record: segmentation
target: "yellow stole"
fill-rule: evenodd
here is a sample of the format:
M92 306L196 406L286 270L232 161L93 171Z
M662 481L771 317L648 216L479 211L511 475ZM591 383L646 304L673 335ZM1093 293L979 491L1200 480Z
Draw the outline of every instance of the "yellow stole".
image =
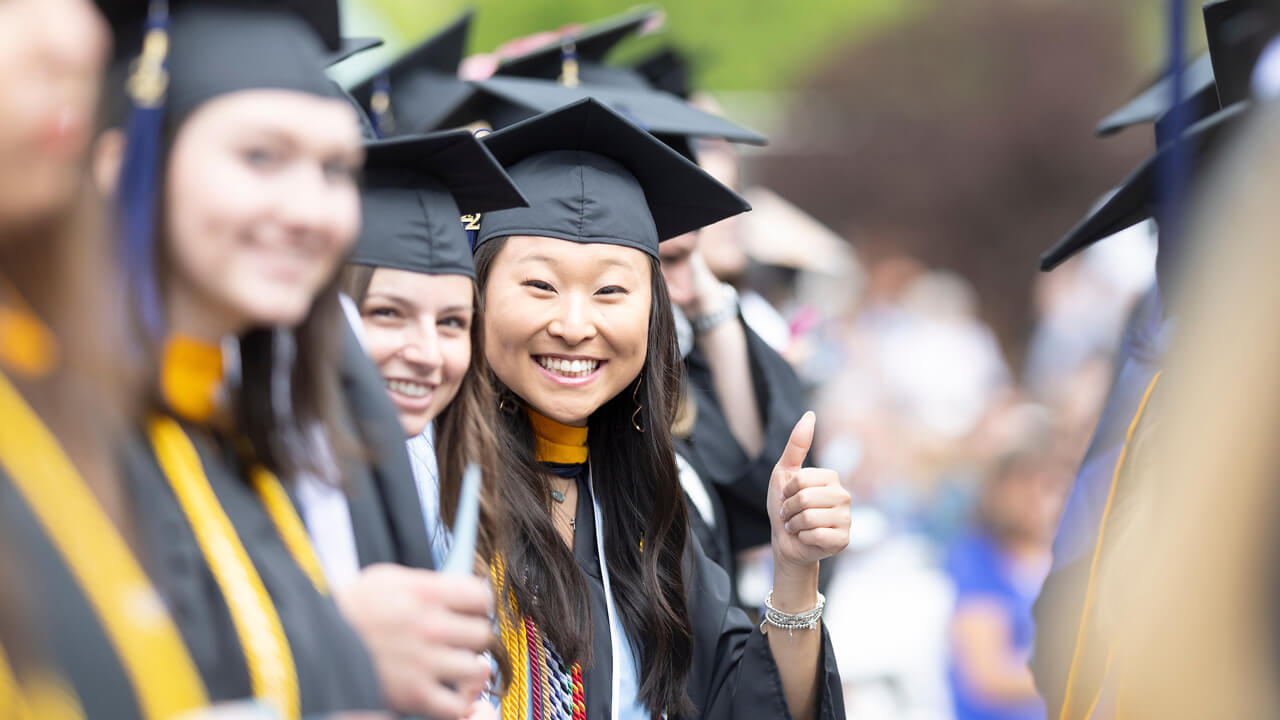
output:
M0 464L49 537L88 600L122 664L145 718L166 718L207 705L207 698L201 678L176 628L136 558L57 441L6 376L0 375ZM70 696L36 692L25 682L25 706L34 713L45 707L67 709ZM6 664L4 686L18 686Z
M58 345L51 330L35 315L15 291L11 291L13 305L0 304L0 365L23 377L34 378L43 377L57 367L59 359Z
M589 428L569 426L552 419L532 409L526 409L527 414L531 422L535 435L537 461L564 464L576 464L585 463L588 457L587 438Z
M185 515L229 609L248 668L254 695L270 703L283 718L300 718L301 707L296 666L277 611L234 526L217 499L191 439L175 418L157 414L148 422L149 435L157 460ZM207 422L213 415L223 370L219 348L184 338L174 338L166 346L160 386L169 407L193 422ZM264 468L252 468L249 479L291 555L320 592L327 592L322 570L304 526L280 481Z

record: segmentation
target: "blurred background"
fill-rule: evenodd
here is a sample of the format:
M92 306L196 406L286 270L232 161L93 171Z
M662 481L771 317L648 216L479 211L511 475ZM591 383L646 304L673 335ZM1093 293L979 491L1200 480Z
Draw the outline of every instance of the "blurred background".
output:
M747 322L793 364L806 383L819 419L816 461L839 472L856 499L853 543L831 568L826 616L842 672L850 718L953 718L954 693L974 693L1000 712L962 717L1042 718L1024 662L1030 639L1030 607L1049 564L1048 544L1112 378L1114 355L1133 305L1153 283L1154 235L1147 224L1093 247L1049 274L1037 272L1037 258L1154 148L1150 132L1134 131L1099 140L1092 132L1098 120L1153 82L1164 62L1164 3L1156 0L810 0L788 3L753 0L683 0L668 4L662 28L624 43L610 59L622 63L670 45L688 61L693 88L707 93L729 118L769 135L768 147L706 145L703 162L736 181L757 211L706 232L702 249L716 274L740 287ZM476 9L468 50L488 54L513 38L607 18L632 6L608 0L557 0L553 2L346 0L343 17L348 34L383 37L388 46L354 58L334 71L340 81L361 78L470 8ZM768 570L747 564L738 581L745 601L763 598Z

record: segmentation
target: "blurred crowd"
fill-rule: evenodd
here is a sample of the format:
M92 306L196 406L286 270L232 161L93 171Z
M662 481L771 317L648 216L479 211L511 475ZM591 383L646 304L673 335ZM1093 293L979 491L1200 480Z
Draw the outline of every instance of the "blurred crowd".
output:
M1049 565L1049 549L1062 507L1105 400L1128 317L1154 281L1155 237L1146 222L1037 279L1034 298L1036 326L1021 368L1011 366L991 329L977 312L974 288L962 277L903 255L865 264L852 243L764 187L746 187L754 212L706 231L700 245L716 275L739 286L745 319L801 374L821 422L815 462L837 470L856 499L852 544L829 568L830 619L851 718L946 718L952 714L953 691L1030 706L1028 717L1043 717L1026 664L1031 648L1031 607ZM743 599L762 600L766 573L748 564L739 577Z
M287 326L264 301L245 302L269 317L242 335L264 372L227 379L218 346L209 373L215 377L199 392L197 436L214 438L239 491L256 488L239 507L268 515L284 507L293 526L261 523L300 594L319 606L332 627L296 610L297 636L349 640L373 694L386 694L395 712L422 711L419 675L387 680L387 667L420 669L387 653L395 641L414 634L374 613L380 601L414 594L393 578L379 585L377 564L366 562L368 537L359 537L359 502L376 500L377 540L406 557L405 548L424 550L420 562L390 556L386 561L422 579L435 594L423 607L403 605L397 619L408 623L448 604L450 589L466 581L470 606L456 611L479 628L456 682L446 674L432 675L432 689L462 703L455 717L541 717L540 699L524 703L501 698L493 673L510 673L516 658L516 685L538 685L539 656L575 687L564 717L581 717L591 702L617 699L622 681L635 684L636 716L666 717L639 688L637 668L618 662L624 656L616 640L641 637L615 617L610 572L618 554L634 560L628 567L640 596L682 609L685 624L728 619L722 636L751 637L765 663L719 656L720 641L694 646L692 630L684 635L689 663L706 662L742 686L707 683L706 706L732 718L737 697L768 685L740 668L779 678L781 704L803 717L832 717L842 705L828 696L837 681L847 716L859 720L1101 720L1120 717L1263 717L1280 705L1274 670L1280 666L1280 626L1274 609L1279 590L1272 514L1277 506L1275 433L1280 429L1280 392L1273 365L1279 359L1274 272L1280 245L1267 241L1275 229L1274 188L1280 162L1280 4L1266 0L1212 0L1189 19L1171 2L1171 26L1175 29L1168 69L1154 85L1099 126L1099 133L1148 124L1155 130L1154 153L1082 213L1083 219L1043 259L1028 297L1002 300L1026 305L1033 322L1024 342L996 329L979 287L955 269L934 264L905 248L884 253L884 242L869 250L847 227L837 231L806 211L801 199L760 181L761 156L738 145L762 139L736 124L712 95L698 91L677 50L664 55L663 72L605 63L602 57L625 36L653 32L663 22L660 11L641 11L617 25L572 26L521 37L485 54L462 57L469 15L361 82L341 89L322 73L321 55L327 64L343 61L309 46L308 84L320 78L323 92L302 89L358 114L375 183L356 189L356 170L342 176L352 193L405 188L407 173L387 157L452 127L472 159L483 158L499 181L497 191L519 197L461 217L470 237L455 222L462 201L448 200L448 222L421 232L451 236L461 269L403 268L391 261L354 259L334 249L331 268L317 273L316 295L335 301L327 305L309 296L297 302L307 318L321 306L336 319L356 360L313 354L319 370L297 363L297 346L284 351L275 344ZM350 362L374 379L362 389L382 403L405 385L360 353L363 331L378 329L375 311L364 312L369 285L379 267L422 276L464 275L462 306L480 318L488 265L503 250L477 251L482 222L494 223L521 205L577 224L583 237L527 236L519 223L490 238L643 250L669 312L650 313L643 320L678 336L679 358L661 360L682 368L629 377L574 423L544 416L531 399L504 385L497 369L485 370L484 383L469 369L501 365L501 351L483 349L482 330L468 329L466 350L454 360L467 377L472 404L457 404L475 415L455 437L446 434L454 415L424 415L412 429L392 424L378 438L359 438L375 451L352 456L368 483L326 497L324 487L308 489L305 465L275 497L259 486L262 468L239 458L301 453L338 475L340 443L329 445L319 421L292 434L270 435L265 450L236 445L228 428L264 406L275 423L294 423L288 374L333 373L326 397L363 433L371 424L360 414ZM144 535L169 529L134 521L133 499L116 483L134 469L116 468L121 449L98 437L98 417L128 426L136 413L134 404L159 402L165 412L185 410L165 369L173 344L164 344L163 358L142 364L160 378L144 377L134 366L101 401L105 415L77 417L69 400L87 387L112 387L114 367L98 357L132 358L128 345L146 323L145 312L120 320L127 328L86 323L87 307L110 319L109 293L163 296L162 289L131 284L126 293L114 281L86 282L48 262L59 255L67 267L89 274L106 263L131 264L127 231L122 245L106 242L106 213L130 207L121 201L138 170L126 161L92 174L120 172L125 191L97 194L84 156L129 146L149 107L130 86L134 108L130 123L95 136L90 126L96 88L64 87L80 116L41 114L39 148L15 142L1 149L18 161L32 160L31 174L0 173L0 212L22 219L0 239L11 241L0 268L0 369L31 370L31 386L11 395L35 408L24 427L55 427L88 478L83 500L106 521L94 530L131 559L131 542L162 558L167 547ZM635 510L638 547L603 539L608 534L591 484L587 422L616 422L624 438L646 452L663 437L653 465L668 470L673 504L664 506L682 523L673 549L661 544L671 539L645 536L652 518ZM521 192L555 184L538 176L519 190L507 173L528 159L519 145L603 156L605 147L631 145L602 170L635 185L636 205L657 225L680 226L660 238L598 240L608 235L583 235L587 183L535 208ZM829 548L787 537L805 558L821 592L791 580L777 540L803 510L783 520L777 477L833 478ZM529 560L525 526L543 529L564 568L575 568L579 526L599 528L596 549L586 548L602 584L574 595L545 576L552 588L504 569L505 557ZM439 574L455 539L446 526L465 527L455 497L466 460L489 451L485 473L514 479L525 469L538 493L526 498L473 489L469 539L455 547L457 576ZM614 652L615 666L582 666L561 661L546 633L531 618L539 616L544 629L564 608L539 607L537 592L563 592L576 600L581 634L557 637L589 648L594 637ZM48 44L64 64L78 58L75 74L87 85L100 81L107 44L97 11L74 3L97 39L92 49ZM699 540L688 556L724 567L731 585L711 591L684 588L685 536ZM429 88L432 111L447 105L436 101L454 91L461 100L447 112L407 131L417 99L407 92L389 101L387 84L400 71L401 90ZM16 608L39 607L41 584L24 589L20 604L0 588L0 639L25 638ZM546 376L584 380L610 362L535 353ZM712 199L661 208L652 186L689 182ZM228 403L225 386L242 393L256 379L273 397L233 417L219 404ZM1179 44L1186 25L1202 18L1209 49L1189 60ZM186 66L214 77L210 97L259 91L261 80L222 88L219 69L197 63ZM58 333L74 338L59 357L57 342L26 304L64 309L49 320ZM495 610L486 576L510 592L510 614L521 622L496 632L509 610ZM386 491L380 455L388 446L401 476L398 499ZM692 377L667 399L648 387L638 396L644 378ZM651 411L672 401L670 435L667 427L637 421L647 401ZM774 592L799 588L802 613L782 612L773 606ZM158 141L164 120L151 117L153 141L144 155L172 152L173 137ZM340 525L351 535L336 561L331 540L334 502ZM520 76L511 68L532 58L549 66L549 76ZM613 448L620 473L645 474L628 460L650 456ZM343 262L364 265L363 286L347 266L340 306L336 278ZM523 316L531 301L483 320L495 326ZM646 673L664 673L663 657L632 653ZM190 194L203 200L237 194L214 182ZM817 631L802 649L782 644L782 633ZM284 413L274 406L278 365L285 367ZM198 669L213 677L225 669L211 649ZM27 550L0 553L0 576L19 575L10 561ZM62 360L76 373L66 383L45 382ZM253 29L259 9L236 6L236 20ZM23 273L26 262L59 282L46 286ZM613 210L621 202L602 189L591 201ZM30 3L23 9L47 31L54 24ZM589 77L579 88L578 71L623 81L623 88ZM734 332L732 346L707 341L726 327ZM682 668L674 686L683 700L691 664ZM555 525L533 511L570 509ZM151 202L138 211L152 220L169 218ZM393 549L393 535L410 526L413 540ZM191 594L198 601L227 591L209 585ZM191 551L191 564L221 555L206 548ZM583 151L579 135L601 132L596 147ZM144 174L141 182L154 192L168 177ZM15 432L0 449L24 457ZM173 613L184 629L214 627ZM615 414L612 401L628 399L635 412ZM813 436L806 460L794 432ZM661 353L638 352L647 372ZM522 466L503 454L520 441ZM411 191L447 193L433 180ZM169 248L144 257L171 263ZM337 41L337 3L327 3ZM492 651L499 633L510 657ZM179 593L163 595L172 608L181 608ZM188 638L171 638L185 659ZM18 109L32 98L0 98ZM441 649L424 641L417 658ZM92 247L76 249L75 238L93 238ZM668 134L650 127L667 121L676 129ZM383 421L405 417L376 407ZM629 107L614 92L636 92ZM335 582L334 561L343 566L343 584ZM266 589L253 602L272 608ZM332 603L323 577L339 589ZM173 473L163 456L158 478ZM441 610L436 628L456 617ZM594 59L590 41L606 40ZM483 142L466 129L493 133ZM337 678L346 671L316 663ZM518 610L517 590L531 594ZM140 568L137 587L151 588ZM893 228L877 224L876 232L893 236ZM1006 268L1009 273L1034 273L1034 268ZM13 137L36 137L29 126ZM252 77L263 68L235 69ZM386 172L386 187L379 186L378 169ZM406 689L407 701L387 689ZM223 516L228 537L237 532Z

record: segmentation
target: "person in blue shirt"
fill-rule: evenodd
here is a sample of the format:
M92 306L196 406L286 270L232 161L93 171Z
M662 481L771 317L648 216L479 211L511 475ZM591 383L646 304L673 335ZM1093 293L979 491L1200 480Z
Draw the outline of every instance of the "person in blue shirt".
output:
M977 528L952 545L944 568L956 587L956 604L951 627L952 657L948 673L957 720L1039 720L1047 716L1027 664L1034 632L1032 607L1050 564L1050 543L1069 479L1050 462L1045 453L1037 449L1017 449L1003 457L980 495Z

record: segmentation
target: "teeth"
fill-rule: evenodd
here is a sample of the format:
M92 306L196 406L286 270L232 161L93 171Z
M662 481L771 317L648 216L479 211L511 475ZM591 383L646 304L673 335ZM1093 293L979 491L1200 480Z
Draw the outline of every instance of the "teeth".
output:
M539 356L536 361L546 369L557 374L569 377L585 377L596 371L600 362L596 360L568 360L543 356Z
M400 394L411 397L426 397L430 392L430 388L422 384L399 380L387 380L386 383L388 388Z

